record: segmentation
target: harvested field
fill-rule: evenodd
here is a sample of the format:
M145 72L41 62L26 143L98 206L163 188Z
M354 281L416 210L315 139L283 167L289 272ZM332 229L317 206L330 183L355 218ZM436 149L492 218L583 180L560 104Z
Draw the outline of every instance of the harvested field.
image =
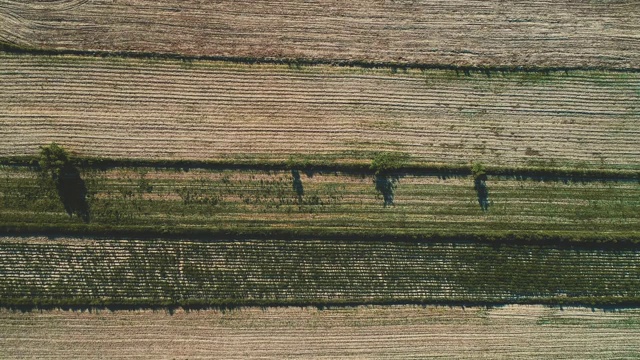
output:
M165 301L169 304L222 304L241 305L253 301L264 301L270 304L287 304L291 302L319 302L323 304L376 301L388 303L425 302L513 303L533 301L569 302L574 301L606 305L640 298L640 250L610 250L545 246L505 245L497 246L468 243L413 243L365 241L266 240L218 241L102 239L29 237L0 237L0 305L14 304L15 299L26 299L36 304L73 305L95 300L116 304L129 304L147 306L155 301Z
M156 52L258 58L300 58L322 60L380 61L384 62L489 66L536 66L630 68L640 68L640 8L636 1L575 1L565 0L549 2L448 0L434 1L286 1L152 1L130 0L116 2L111 0L91 1L70 0L53 2L1 0L0 8L0 40L28 46L61 49Z
M635 0L536 1L470 0L352 1L0 0L0 354L0 358L357 358L640 358L640 50L640 7Z
M347 162L369 162L376 151L406 152L415 161L458 164L480 161L492 165L596 168L615 169L640 169L640 73L590 72L519 73L463 74L445 70L393 72L388 69L339 68L327 66L292 68L282 65L245 65L203 61L186 62L63 56L4 55L0 55L3 67L0 73L0 138L0 156L36 154L39 146L55 141L83 156L118 158L186 159L244 161L286 160L291 156Z
M69 359L74 358L85 359L99 354L101 358L151 358L155 359L196 358L243 359L252 358L327 358L356 359L387 358L410 359L436 358L457 359L522 359L538 358L553 359L579 358L602 359L632 359L640 357L640 315L637 310L606 312L582 308L567 308L563 310L538 306L509 306L501 308L416 307L412 306L375 307L320 310L309 308L250 308L228 311L177 311L171 315L162 311L107 311L83 312L53 310L21 313L0 309L0 347L7 358Z
M81 172L87 191L90 223L83 226L88 229L104 226L125 230L132 227L154 229L162 227L187 231L195 229L284 229L322 232L424 234L436 232L510 231L589 232L602 234L637 231L640 227L640 185L637 181L613 182L564 183L559 181L516 180L512 178L490 177L487 182L489 206L488 211L482 211L472 177L442 178L435 176L404 176L396 180L393 205L386 206L372 176L337 173L311 173L279 171L219 170L191 169L187 171L144 168L118 168L105 171L86 169ZM0 224L71 226L83 224L81 219L68 216L54 186L40 178L37 171L18 167L0 167Z

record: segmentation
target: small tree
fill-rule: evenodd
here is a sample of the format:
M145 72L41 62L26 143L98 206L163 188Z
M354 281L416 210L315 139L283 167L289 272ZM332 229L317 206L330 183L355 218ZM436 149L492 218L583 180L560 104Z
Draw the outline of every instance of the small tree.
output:
M60 182L62 176L65 171L65 169L71 166L70 158L66 150L54 142L50 145L41 147L39 162L39 164L43 172L50 174L57 186Z
M481 163L477 162L473 164L472 169L472 175L474 179L474 181L477 180L486 181L487 177L485 166Z
M396 172L402 168L405 164L409 157L409 155L405 153L395 152L381 152L376 155L371 164L370 169L375 171L375 175L388 175L392 173Z

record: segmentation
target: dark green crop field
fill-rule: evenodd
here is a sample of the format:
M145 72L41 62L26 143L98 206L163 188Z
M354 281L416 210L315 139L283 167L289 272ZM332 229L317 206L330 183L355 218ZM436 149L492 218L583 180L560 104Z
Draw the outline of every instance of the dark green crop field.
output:
M0 301L11 304L131 304L213 304L240 305L253 302L274 304L301 303L318 304L384 302L392 303L413 302L521 303L534 302L617 304L640 299L640 250L615 251L598 249L558 248L546 246L526 246L436 243L393 243L373 241L314 241L250 240L205 242L160 240L51 238L41 237L2 237L0 241Z

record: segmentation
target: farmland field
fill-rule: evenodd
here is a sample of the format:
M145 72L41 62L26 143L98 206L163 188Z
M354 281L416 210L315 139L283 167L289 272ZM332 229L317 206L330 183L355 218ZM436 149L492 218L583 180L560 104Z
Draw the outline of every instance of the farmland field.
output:
M320 240L257 240L215 241L110 239L27 237L0 237L0 259L0 301L10 304L89 304L93 303L147 305L163 301L170 305L209 304L231 306L263 301L269 304L325 303L330 304L380 302L388 303L423 302L515 303L537 302L613 304L640 299L640 250L616 250L526 245L491 245L468 243L413 243L347 240L343 241Z
M92 357L97 354L106 359L126 357L163 359L178 358L212 358L235 359L258 358L334 358L349 359L378 358L423 359L427 353L431 358L462 359L529 359L533 357L549 359L584 358L595 359L632 359L640 357L640 315L636 309L606 312L582 308L555 309L538 306L512 306L490 309L471 307L431 307L404 306L386 307L370 306L322 310L311 308L246 308L235 310L177 311L171 315L163 311L107 311L79 312L55 310L24 313L0 310L0 345L4 356L11 358L63 359Z
M640 9L635 1L580 1L562 0L549 2L449 0L431 1L266 1L217 1L213 2L156 0L93 1L71 0L53 2L2 0L0 4L0 40L25 46L64 49L152 52L259 58L291 58L393 62L402 63L497 66L572 67L597 66L611 68L639 68L640 28Z
M90 223L85 225L87 229L98 227L156 229L160 227L189 231L195 229L271 229L341 233L404 234L417 234L485 231L529 231L613 233L633 232L640 227L640 185L637 181L573 182L525 180L492 176L487 182L489 206L486 212L481 208L472 177L467 176L449 177L407 175L397 178L393 204L386 205L382 195L377 191L373 175L340 173L336 172L308 173L292 171L222 170L191 169L187 171L149 168L116 168L108 170L84 169L80 174L87 189L87 201ZM53 185L42 179L37 171L24 167L9 167L0 168L0 225L37 226L48 223L52 228L84 223L81 218L68 216Z
M325 66L252 65L204 61L172 61L66 56L38 56L2 54L0 109L0 156L35 155L40 146L55 141L84 156L119 158L187 159L241 161L282 161L294 156L341 162L368 162L376 151L407 152L413 161L458 164L480 161L490 165L598 168L640 170L640 73L581 71L541 73L457 73L451 70L408 71L395 73L390 69L345 68Z
M0 0L0 358L364 358L640 358L640 4L633 0L538 1L468 0L300 1Z

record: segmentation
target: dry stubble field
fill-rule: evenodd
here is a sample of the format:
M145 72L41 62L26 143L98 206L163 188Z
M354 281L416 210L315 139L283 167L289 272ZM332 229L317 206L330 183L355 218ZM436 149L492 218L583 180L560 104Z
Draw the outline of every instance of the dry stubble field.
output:
M474 161L506 166L570 166L636 170L640 168L640 148L637 141L640 135L640 73L603 72L501 73L467 75L443 70L394 72L389 69L340 68L327 66L291 67L284 65L247 65L204 61L184 62L64 56L2 55L0 75L0 137L0 155L35 155L40 145L56 141L82 156L125 158L268 160L286 160L292 153L339 161L370 161L373 151L404 151L417 161L465 164Z
M480 308L396 306L392 307L373 306L322 310L311 308L246 308L228 311L177 311L171 315L163 311L107 311L81 312L56 310L24 313L0 310L0 345L4 356L12 358L64 359L94 357L97 353L102 358L149 358L160 359L183 358L195 359L203 358L238 359L255 358L290 358L361 359L382 358L423 359L427 353L430 358L457 359L526 359L535 358L556 359L599 358L635 359L640 356L640 315L636 309L611 312L581 308L556 309L537 306L511 306L490 309Z
M631 68L640 68L640 8L634 0L571 1L507 1L444 0L434 1L281 1L234 1L110 0L88 1L80 0L46 1L1 0L0 5L0 40L26 46L61 49L159 52L201 55L264 58L297 58L331 60L376 61L408 63L493 66L533 66Z

